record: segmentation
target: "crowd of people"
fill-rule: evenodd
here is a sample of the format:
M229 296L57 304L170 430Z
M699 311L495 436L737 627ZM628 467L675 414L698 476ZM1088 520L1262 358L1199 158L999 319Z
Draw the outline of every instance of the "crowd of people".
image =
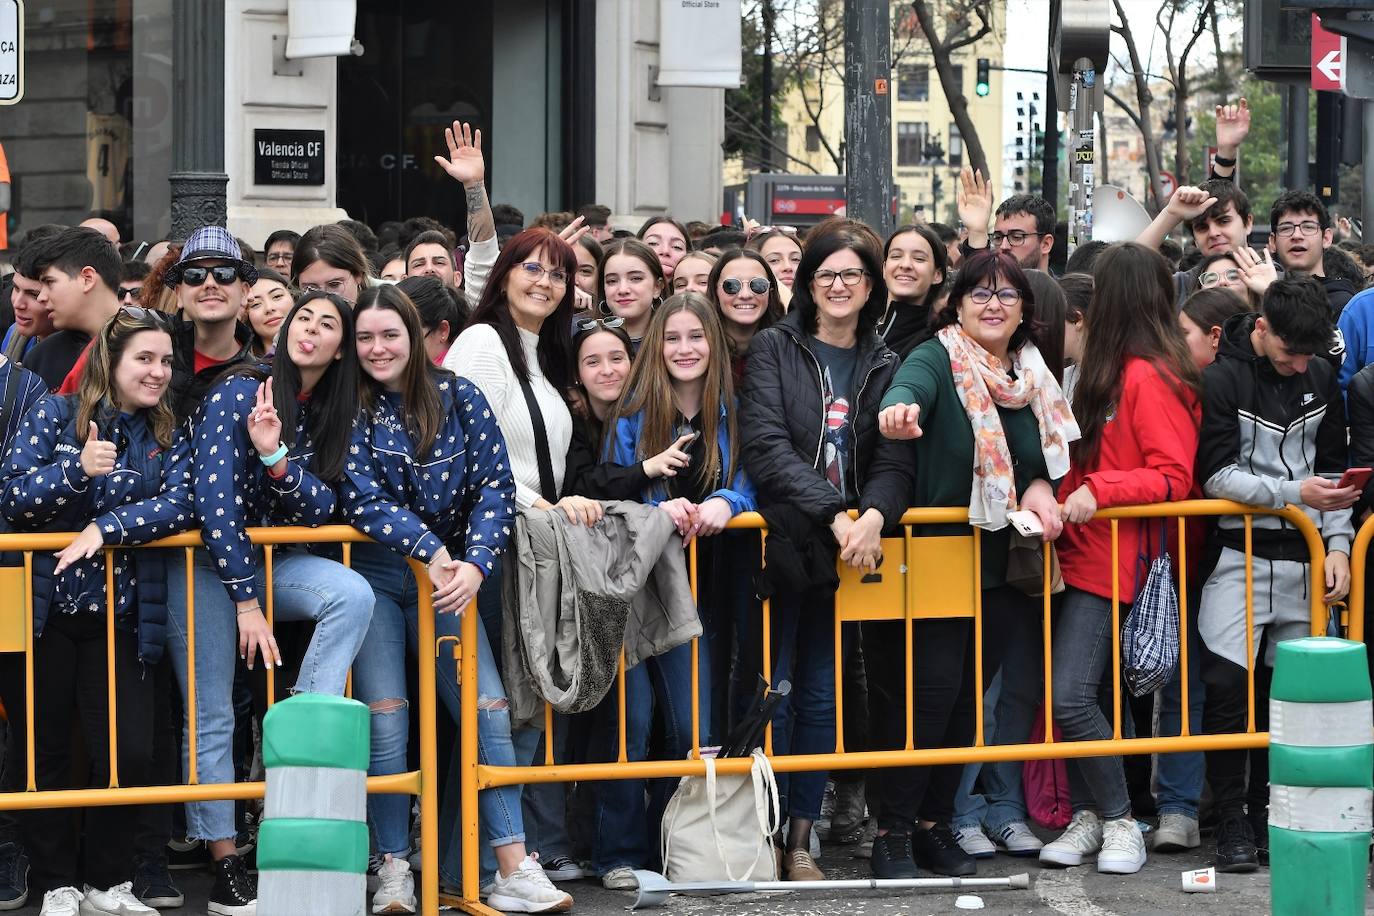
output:
M351 694L372 711L372 776L410 769L413 671L430 653L417 645L420 590L432 591L439 636L458 636L463 609L478 613L478 749L484 764L515 766L543 760L589 761L670 759L723 743L744 715L765 663L761 594L769 595L768 676L791 687L772 718L774 754L827 754L841 727L848 750L904 748L909 688L916 748L971 746L980 702L989 744L1025 744L1043 698L1042 580L1014 569L1017 552L1055 550L1051 720L1067 741L1111 739L1116 715L1129 735L1245 731L1248 667L1256 670L1258 728L1275 643L1309 632L1309 558L1302 536L1281 518L1255 517L1249 572L1243 523L1231 517L1187 526L1188 667L1121 710L1112 709L1113 600L1123 617L1143 589L1151 558L1178 549L1175 523L1094 520L1099 509L1207 497L1306 511L1325 539L1325 603L1347 596L1352 536L1372 497L1342 475L1374 463L1374 289L1365 289L1374 249L1335 239L1329 210L1308 191L1286 191L1271 206L1268 238L1252 249L1253 207L1232 176L1250 118L1243 104L1218 110L1218 157L1206 184L1179 188L1137 241L1084 244L1059 266L1054 205L1030 194L995 202L984 176L965 169L957 202L962 226L903 224L884 239L863 223L835 216L806 232L648 220L636 233L611 230L606 207L525 217L487 200L480 133L455 122L437 163L466 189L466 241L428 217L372 228L354 221L272 233L259 250L213 225L125 260L113 225L32 227L9 257L12 313L0 350L1 512L10 532L79 532L56 555L33 554L34 785L41 790L109 784L108 702L116 705L120 786L250 779L268 668L287 691ZM780 872L789 880L819 880L818 841L871 841L874 876L967 875L996 852L1124 875L1139 871L1148 855L1197 848L1209 822L1221 871L1251 871L1266 862L1267 775L1263 754L1221 751L1068 760L1072 820L1048 843L1034 830L1019 762L781 776ZM558 716L552 737L512 716L503 559L522 515L595 531L614 500L657 506L696 555L698 653L684 642L627 668L623 727L613 692L591 711ZM0 910L43 893L42 914L147 913L183 905L171 869L212 868L211 914L249 916L256 911L252 808L227 800L34 812L0 815ZM659 865L659 831L672 780L490 788L480 793L483 897L500 911L563 912L574 903L563 883L593 877L613 891L635 888L634 869ZM983 644L967 616L901 621L835 622L836 564L872 573L911 506L967 508L969 525L916 526L914 539L978 532ZM414 816L405 795L370 796L372 913L416 913ZM7 792L27 786L24 658L0 655L0 694L9 722L1 783ZM248 527L348 523L370 537L344 565L336 544L280 545L268 566ZM440 879L460 884L456 766L447 766ZM435 659L448 741L460 716L453 648ZM204 536L189 570L184 552L122 549L195 528ZM770 540L727 525L749 510L764 514ZM114 606L114 698L105 671L107 602ZM1039 542L1015 536L1009 516L1028 513ZM836 681L844 682L844 721L836 723ZM1182 223L1192 234L1186 249L1168 237Z

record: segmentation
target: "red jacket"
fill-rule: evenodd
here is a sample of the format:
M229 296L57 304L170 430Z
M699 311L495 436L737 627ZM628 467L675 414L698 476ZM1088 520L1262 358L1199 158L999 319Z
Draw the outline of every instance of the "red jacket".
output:
M1196 497L1194 467L1197 453L1201 409L1199 399L1176 379L1165 380L1165 370L1140 357L1127 358L1120 396L1115 410L1104 425L1096 460L1089 470L1075 463L1062 483L1059 494L1061 501L1085 482L1092 491L1100 509ZM1111 521L1101 520L1082 525L1066 524L1057 544L1063 579L1069 586L1110 599L1112 594L1111 562ZM1143 522L1124 520L1119 522L1120 601L1130 605L1144 581L1145 566L1138 558L1148 552L1141 540ZM1159 538L1159 522L1150 520L1151 539ZM1176 538L1177 522L1167 523L1171 545ZM1196 557L1195 538L1189 537L1189 561Z

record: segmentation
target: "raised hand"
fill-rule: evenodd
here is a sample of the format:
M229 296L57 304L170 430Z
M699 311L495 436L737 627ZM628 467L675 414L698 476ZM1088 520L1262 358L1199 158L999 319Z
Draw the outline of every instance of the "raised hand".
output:
M1166 205L1166 209L1177 219L1182 221L1195 219L1205 213L1216 203L1217 199L1200 188L1191 186L1182 186L1176 189Z
M445 128L445 138L449 153L449 158L436 155L433 160L451 177L465 184L481 183L484 179L485 171L485 162L481 149L481 133L480 129L474 131L470 124L454 120L451 128Z
M93 420L89 424L88 436L80 455L80 464L87 477L94 477L107 474L114 470L117 453L114 443L100 439L98 425Z
M248 417L248 430L251 442L259 454L263 456L270 455L278 450L281 443L281 420L274 406L272 389L269 382L262 382L258 387L254 406Z
M679 469L685 469L690 463L690 457L685 450L692 440L696 437L696 433L690 433L679 437L674 443L662 452L647 459L642 462L644 472L649 478L675 477Z
M1229 158L1234 158L1234 150L1240 146L1249 134L1251 123L1251 115L1247 100L1242 97L1236 105L1217 105L1215 109L1216 121L1216 140L1219 154Z
M922 434L919 422L920 406L915 404L895 404L879 412L879 431L885 438L897 440L907 440L919 438Z
M1236 263L1242 279L1248 289L1256 295L1262 295L1269 286L1277 280L1277 271L1268 249L1263 249L1262 256L1250 248L1242 246L1233 253L1233 259Z
M980 172L976 172L970 167L966 166L960 172L957 193L957 204L958 216L968 231L970 246L975 248L984 247L993 209L993 191L987 179Z
M578 216L558 233L559 237L570 244L574 244L584 235L590 231L591 227L585 225L585 217Z

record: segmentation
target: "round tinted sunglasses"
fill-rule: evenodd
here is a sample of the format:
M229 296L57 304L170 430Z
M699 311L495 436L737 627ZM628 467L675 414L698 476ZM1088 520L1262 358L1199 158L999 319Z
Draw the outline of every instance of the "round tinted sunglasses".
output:
M748 282L748 287L755 295L765 295L771 288L771 284L767 279L760 277L753 277ZM744 284L740 279L732 277L721 280L721 290L728 295L737 295L743 288Z

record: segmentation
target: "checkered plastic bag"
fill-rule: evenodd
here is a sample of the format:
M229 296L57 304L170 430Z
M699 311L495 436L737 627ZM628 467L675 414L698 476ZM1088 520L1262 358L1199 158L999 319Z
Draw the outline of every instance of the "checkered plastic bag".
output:
M1179 641L1180 625L1179 603L1174 584L1172 561L1167 549L1167 539L1161 522L1159 550L1148 562L1148 572L1144 585L1137 596L1123 625L1121 641L1122 669L1132 696L1143 696L1161 687L1171 678L1178 666L1180 649ZM1147 529L1146 550L1150 546Z

